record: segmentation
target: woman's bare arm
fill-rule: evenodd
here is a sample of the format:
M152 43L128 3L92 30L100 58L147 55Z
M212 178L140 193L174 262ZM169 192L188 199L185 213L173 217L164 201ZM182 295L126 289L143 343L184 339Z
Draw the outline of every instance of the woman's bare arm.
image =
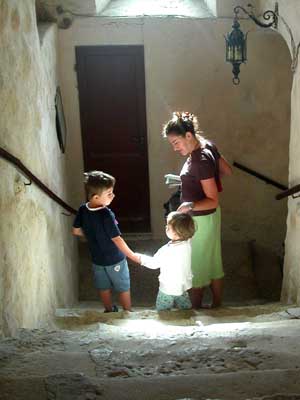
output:
M219 159L219 167L220 177L227 176L228 176L232 175L233 171L231 166L229 162L222 156Z
M217 208L219 204L218 195L218 190L216 185L215 178L211 178L203 180L200 181L204 192L206 196L206 198L195 202L192 204L192 209L191 207L191 203L183 203L179 206L178 211L183 212L187 212L191 211L191 209L194 211L203 211Z

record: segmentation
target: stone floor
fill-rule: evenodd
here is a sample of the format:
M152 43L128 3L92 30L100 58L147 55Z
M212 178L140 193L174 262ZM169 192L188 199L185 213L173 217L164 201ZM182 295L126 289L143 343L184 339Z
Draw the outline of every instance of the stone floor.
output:
M155 312L154 306L158 285L158 271L150 270L130 263L133 307L134 312L104 313L92 284L90 261L86 246L83 242L79 247L81 262L79 274L81 302L74 308L57 310L55 318L45 329L20 330L15 337L0 340L0 400L184 400L300 400L300 309L285 306L277 302L269 303L260 297L260 293L265 293L265 281L259 279L250 260L247 246L226 246L225 283L224 306L216 310ZM164 243L148 240L135 242L131 237L130 245L135 251L152 254ZM276 263L261 263L264 267L279 271L272 273L274 286L268 278L267 285L276 299L279 295L281 276ZM262 276L270 276L268 270Z
M80 303L77 308L57 310L55 323L44 330L20 330L17 336L0 341L0 400L101 400L111 399L122 400L149 399L169 400L173 399L230 400L289 400L300 400L300 308L288 308L278 303L244 307L224 307L218 310L190 311L186 312L172 311L158 314L154 309L137 308L133 313L122 312L105 314L98 303Z

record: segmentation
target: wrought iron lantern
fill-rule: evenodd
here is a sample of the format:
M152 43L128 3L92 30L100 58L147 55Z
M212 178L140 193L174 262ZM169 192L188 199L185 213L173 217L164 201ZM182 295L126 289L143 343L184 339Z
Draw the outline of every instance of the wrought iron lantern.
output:
M235 14L232 26L233 30L225 36L226 48L226 61L231 63L233 67L232 71L233 73L233 83L237 86L240 82L239 76L240 70L240 65L247 62L247 38L248 32L245 34L241 31L239 22L238 17L239 12L242 11L249 16L249 18L261 27L268 28L272 27L277 28L278 14L278 2L275 5L275 11L267 10L263 15L263 19L267 20L271 19L271 22L267 23L262 22L254 15L253 10L253 6L249 4L248 7L251 11L248 11L244 8L240 6L236 6L234 9L234 14Z
M233 78L233 82L235 85L239 84L240 80L238 76L240 72L240 64L247 62L247 34L244 34L240 29L240 25L238 21L237 12L236 14L233 23L232 27L233 29L231 33L227 34L227 37L225 37L226 43L226 61L231 63L233 67L232 71L234 76Z

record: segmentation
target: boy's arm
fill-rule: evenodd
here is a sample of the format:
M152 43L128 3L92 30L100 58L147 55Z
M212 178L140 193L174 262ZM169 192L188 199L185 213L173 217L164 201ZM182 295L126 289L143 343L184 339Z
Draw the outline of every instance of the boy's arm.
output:
M133 252L128 246L124 240L121 236L118 236L111 239L118 248L125 256L129 258L133 261L139 264L140 264L140 256Z
M77 228L73 227L72 229L72 233L74 236L78 236L83 237L85 236L81 228Z

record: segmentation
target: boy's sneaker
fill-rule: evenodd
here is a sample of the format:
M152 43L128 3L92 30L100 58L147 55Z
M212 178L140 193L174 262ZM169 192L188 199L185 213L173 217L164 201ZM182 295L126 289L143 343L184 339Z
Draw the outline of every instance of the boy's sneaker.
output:
M105 310L104 313L114 312L118 312L119 311L117 306L115 305L113 305L112 308L112 310Z

